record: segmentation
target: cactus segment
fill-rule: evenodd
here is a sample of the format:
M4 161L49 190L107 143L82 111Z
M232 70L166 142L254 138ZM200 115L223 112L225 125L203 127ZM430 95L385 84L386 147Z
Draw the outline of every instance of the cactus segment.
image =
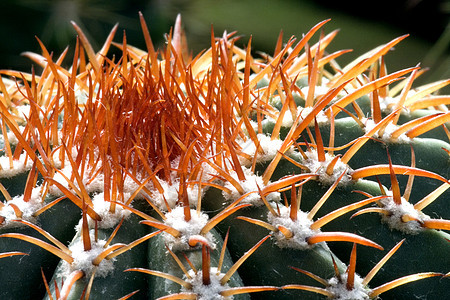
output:
M404 241L403 239L381 260L375 266L366 277L362 278L357 274L355 273L356 267L356 244L354 244L351 253L349 265L344 275L337 271L336 272L335 276L328 280L323 279L310 272L295 268L293 269L311 277L312 278L325 286L325 288L320 288L294 284L283 286L282 289L295 289L313 292L324 295L331 299L377 299L378 296L383 293L404 284L426 278L438 276L442 276L444 274L430 272L414 274L402 277L391 281L375 288L371 289L367 285L372 278L380 269L383 264L391 257Z
M50 294L54 299L58 288L63 287L74 272L82 272L81 278L76 281L66 295L67 299L78 299L84 295L90 295L90 299L100 299L106 295L119 298L136 290L141 289L147 283L144 279L132 273L122 272L131 265L141 265L146 263L146 243L140 244L150 239L160 232L148 234L145 226L138 224L139 218L132 215L126 219L117 231L110 229L99 229L95 234L94 229L90 230L91 240L91 250L84 250L82 234L78 233L69 245L74 261L70 266L65 260L59 263L52 278L48 278L49 286L49 293L45 299L50 299ZM133 245L135 239L146 237ZM146 289L139 292L142 296L146 295ZM127 249L127 244L132 244L133 248ZM121 252L122 247L128 251ZM110 242L110 239L114 232L114 237ZM109 287L112 283L115 287Z

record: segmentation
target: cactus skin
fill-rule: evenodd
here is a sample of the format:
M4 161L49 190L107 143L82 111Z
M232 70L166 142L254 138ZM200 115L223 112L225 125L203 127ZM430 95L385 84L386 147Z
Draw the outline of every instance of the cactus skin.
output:
M445 298L450 287L450 231L449 190L450 166L449 97L432 94L450 82L445 80L416 89L410 87L421 69L411 68L388 74L383 56L405 37L398 38L376 49L342 69L334 60L347 51L325 54L324 50L337 33L324 34L314 45L311 39L329 20L319 23L298 41L290 39L284 47L280 38L274 54L264 59L252 58L250 40L246 51L236 47L234 36L211 37L211 48L194 59L189 57L179 17L165 49L155 52L144 18L140 15L147 51L127 45L126 36L118 46L125 55L117 61L105 59L117 27L113 29L102 49L96 54L78 26L74 24L78 37L72 67L66 70L61 65L65 54L55 60L41 42L42 55L26 54L44 69L40 76L2 70L1 91L2 160L0 170L2 194L0 241L1 299L52 299L109 298L152 299L170 294L194 299L209 299L205 292L192 288L166 247L165 234L177 238L187 233L167 220L170 212L181 205L188 230L186 249L173 251L187 269L205 270L220 264L222 244L226 240L222 272L233 271L216 299L223 299L241 289L243 293L234 295L234 299L322 299L332 295L330 290L322 290L308 272L327 280L337 272L341 274L367 274L400 240L406 240L370 282L370 289L408 275L431 272L404 285L381 293L384 299ZM279 216L284 206L289 207L291 221L313 210L308 219L321 230L305 238L307 249L282 248L274 236L289 239L293 231L284 224L263 225L273 216ZM407 233L390 228L381 218L388 199L400 202L400 195L413 204L428 196L427 203L417 207L432 219L418 220L405 213L403 223L415 222L418 232ZM88 253L99 240L109 244L87 262L88 268L66 270L68 265L75 266L76 255ZM423 121L405 131L407 137L393 138L387 132L422 117ZM201 212L208 214L209 222L193 233L192 215ZM13 172L20 157L27 157L24 170ZM155 271L168 273L179 278L170 280L154 275ZM383 110L382 99L392 99L390 108ZM82 252L75 252L73 246L77 241L83 245ZM112 270L101 272L101 267L112 262ZM20 84L11 83L5 76L15 77ZM360 201L368 201L365 205L350 207ZM193 265L187 264L184 252Z

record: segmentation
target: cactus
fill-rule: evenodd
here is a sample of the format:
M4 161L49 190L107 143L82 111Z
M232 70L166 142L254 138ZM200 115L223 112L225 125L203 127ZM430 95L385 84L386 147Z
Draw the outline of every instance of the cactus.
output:
M143 14L139 14L147 50L128 45L124 34L122 43L112 42L118 26L114 27L100 50L96 53L77 24L72 23L78 35L70 68L65 68L67 50L57 58L38 40L43 54L24 54L42 68L41 74L1 70L1 144L0 266L2 299L295 299L299 298L374 299L446 298L450 284L450 213L448 207L450 167L449 97L437 93L450 79L413 88L414 80L424 72L417 66L389 73L383 57L406 36L399 37L361 56L342 68L337 59L350 50L327 53L326 48L338 32L324 33L325 20L315 26L300 39L292 37L284 44L281 34L272 55L252 56L250 39L244 50L236 45L237 36L225 32L220 39L211 34L211 47L194 57L189 52L179 16L163 50L154 48ZM120 49L121 57L108 57L111 46Z

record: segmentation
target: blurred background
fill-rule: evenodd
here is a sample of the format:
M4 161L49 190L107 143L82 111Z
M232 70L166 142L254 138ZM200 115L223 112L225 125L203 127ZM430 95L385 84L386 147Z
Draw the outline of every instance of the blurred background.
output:
M422 67L432 68L420 79L423 83L450 77L450 0L379 0L375 1L295 0L128 0L0 0L0 69L13 69L30 72L32 63L20 54L25 51L41 52L35 36L42 40L48 49L58 55L68 46L74 47L76 33L69 22L73 20L80 25L92 44L95 50L99 50L106 37L114 24L118 22L120 26L115 40L121 42L125 29L128 43L138 47L145 48L139 22L138 11L143 13L149 27L154 43L160 45L164 42L163 34L169 31L177 14L181 13L188 38L189 47L194 54L203 49L209 47L211 23L216 36L221 36L225 30L231 32L236 30L242 38L239 42L241 46L245 45L251 34L253 49L271 54L274 50L276 39L282 29L286 42L292 34L299 37L317 23L328 18L332 19L325 27L326 34L335 29L340 29L339 34L328 48L329 52L341 49L355 49L350 53L346 54L338 60L342 66L365 52L408 32L411 36L400 43L386 58L390 72L403 68L413 66L420 62Z

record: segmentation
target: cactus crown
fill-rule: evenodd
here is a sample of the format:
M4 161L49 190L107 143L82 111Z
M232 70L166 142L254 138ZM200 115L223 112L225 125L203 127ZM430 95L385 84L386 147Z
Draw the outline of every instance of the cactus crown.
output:
M40 296L63 298L98 297L105 288L114 297L142 297L168 299L225 299L252 292L292 299L292 290L313 292L332 298L373 298L399 285L426 278L441 276L448 271L449 231L448 207L435 201L448 189L450 164L449 97L436 94L450 79L416 88L411 85L423 71L418 66L389 73L383 57L406 36L394 39L341 68L336 60L348 50L327 53L326 48L338 31L324 35L324 26L329 20L320 22L298 40L292 36L284 45L281 34L272 56L252 57L250 39L245 50L237 46L238 37L233 33L217 38L211 32L211 47L194 57L190 56L179 16L163 50L154 48L144 17L139 14L147 50L142 50L128 44L125 34L121 43L112 42L118 27L114 27L100 50L96 53L78 25L72 23L78 35L71 67L62 67L67 51L56 59L38 39L43 54L25 54L43 69L41 75L4 70L0 73L13 79L0 78L0 110L3 148L0 159L0 189L5 201L0 203L0 263L27 254L20 242L30 243L39 250L32 267L38 271L49 253L60 259L38 272L38 280L45 290L35 292ZM386 284L370 290L368 283L405 240L409 253L418 251L428 259L407 268L408 254L403 254L394 269L406 268L410 275L387 274ZM361 250L365 262L371 262L374 252L393 247L363 279L356 274L356 244L367 246ZM277 281L292 277L291 271L298 271L323 284L325 288ZM447 291L448 281L445 277L433 290L439 296ZM121 58L107 57L111 46L122 50ZM170 281L177 283L169 296L162 287ZM12 196L6 180L20 188ZM427 193L418 201L416 185ZM343 262L348 257L348 243L353 244L348 266ZM76 224L75 236L68 246L67 239ZM382 218L370 218L369 212L381 213ZM427 293L411 287L413 295ZM321 32L318 42L312 43L317 31ZM331 271L336 274L331 280L324 279ZM443 260L443 265L432 261L436 256ZM350 220L344 215L357 209ZM305 267L314 265L319 275ZM398 178L408 174L407 184ZM5 240L15 240L10 249ZM227 263L228 273L219 273ZM273 276L274 269L286 275ZM422 210L435 206L428 215ZM410 152L411 163L403 163ZM261 239L260 230L270 233ZM218 268L211 268L214 258ZM432 190L437 181L443 184Z

